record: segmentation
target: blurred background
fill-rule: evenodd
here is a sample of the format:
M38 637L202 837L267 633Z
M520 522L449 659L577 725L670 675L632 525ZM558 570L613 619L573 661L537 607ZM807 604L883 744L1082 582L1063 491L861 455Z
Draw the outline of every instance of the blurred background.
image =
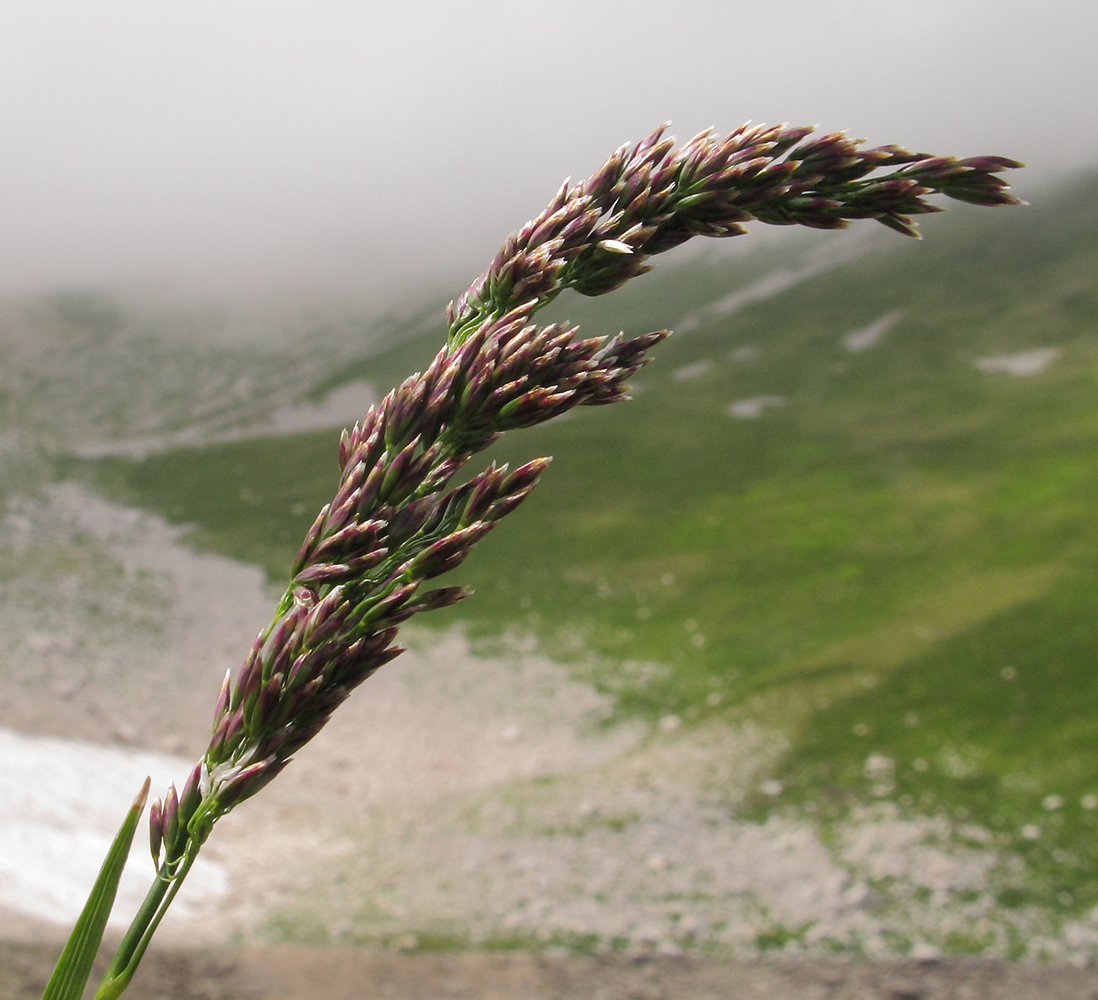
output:
M841 234L767 231L669 253L654 273L603 299L560 298L552 311L590 334L675 328L627 405L583 412L501 442L494 458L557 457L537 492L459 571L477 596L408 629L411 651L370 682L279 782L224 823L163 931L166 941L378 946L405 952L529 950L559 953L1047 957L1086 965L1098 951L1098 717L1095 496L1098 491L1098 148L1094 5L980 0L624 3L104 3L9 2L0 13L0 358L0 753L5 817L0 820L0 931L9 941L51 936L75 917L121 812L145 773L179 782L204 746L216 687L266 622L304 532L335 486L337 431L439 348L445 307L567 177L586 177L618 146L669 120L681 141L708 126L790 121L945 155L1005 154L1028 163L1010 178L1029 206L993 211L957 205L924 221L919 244L868 222ZM138 856L119 913L124 926L152 871Z

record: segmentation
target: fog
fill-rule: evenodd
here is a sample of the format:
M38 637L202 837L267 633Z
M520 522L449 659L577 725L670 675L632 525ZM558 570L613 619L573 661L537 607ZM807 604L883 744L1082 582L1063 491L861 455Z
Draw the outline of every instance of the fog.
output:
M1098 162L1098 131L1092 127L1098 80L1091 45L1098 32L1098 4L1065 0L1038 5L1020 0L860 0L500 2L384 4L345 0L245 0L152 4L144 0L8 0L0 14L0 232L0 294L79 285L154 290L186 295L351 295L385 303L419 286L460 288L487 261L505 234L541 208L565 176L584 177L614 148L669 119L682 140L709 124L726 131L745 120L808 123L944 154L999 153L1031 165L1016 181L1022 193Z

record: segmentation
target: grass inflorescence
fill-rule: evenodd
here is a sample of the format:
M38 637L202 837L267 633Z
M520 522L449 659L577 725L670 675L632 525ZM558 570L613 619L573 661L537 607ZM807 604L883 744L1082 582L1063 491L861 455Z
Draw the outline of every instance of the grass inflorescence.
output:
M562 638L595 656L596 682L615 693L624 712L678 712L689 719L781 683L784 670L857 629L872 629L905 605L911 589L965 584L958 561L939 566L926 550L955 548L966 531L943 530L935 502L894 513L904 473L920 474L917 452L897 470L866 466L863 449L875 440L849 432L847 412L827 409L847 368L828 358L822 371L781 365L791 350L820 353L828 322L848 322L834 305L809 309L813 330L795 325L780 339L762 392L718 404L701 387L729 389L728 369L750 356L694 357L649 382L632 414L601 422L598 432L574 408L616 403L668 331L580 336L568 321L536 326L533 315L569 292L600 296L651 270L648 260L697 236L736 237L749 222L843 230L851 220L874 220L905 235L916 236L913 217L942 210L927 198L937 193L985 207L1018 204L999 173L1020 165L1003 157L942 158L891 146L870 148L841 134L814 137L810 128L744 126L721 138L706 131L679 148L662 128L617 152L585 182L563 185L545 211L509 237L489 267L446 311L446 345L342 434L336 483L289 565L289 580L270 626L258 635L238 674L228 674L215 704L211 743L178 792L173 784L150 808L150 849L159 875L109 968L99 996L120 995L215 822L274 778L360 683L403 650L395 644L399 625L414 614L453 605L470 594L463 584L423 592L422 584L463 564L476 543L525 500L549 463L530 452L556 440L574 454L581 479L567 478L556 508L526 522L521 555L499 546L500 572L492 576L498 616L502 588L517 596L527 624L556 652ZM567 603L563 589L585 610L547 626L534 600ZM271 492L276 517L309 509L308 498L281 486ZM712 310L688 323L696 348L717 350ZM262 473L235 486L238 503L257 508L265 495ZM903 370L889 396L912 402L918 363ZM1025 553L987 553L975 572L1025 563ZM876 514L888 522L884 537L861 541L862 526ZM539 427L564 414L574 417L555 437ZM470 474L469 460L494 447L489 464ZM282 534L275 530L264 542L270 559ZM886 571L899 560L909 569L898 581ZM771 630L752 629L765 609ZM742 425L778 409L748 433ZM286 452L267 457L285 469ZM836 586L835 561L847 561ZM903 452L903 428L891 450Z

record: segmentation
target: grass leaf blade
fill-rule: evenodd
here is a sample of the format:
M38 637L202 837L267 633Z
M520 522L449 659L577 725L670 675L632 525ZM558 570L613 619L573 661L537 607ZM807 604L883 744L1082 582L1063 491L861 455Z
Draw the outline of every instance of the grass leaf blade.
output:
M80 1000L89 978L115 898L120 879L149 790L150 781L147 777L113 842L83 910L48 982L42 1000Z

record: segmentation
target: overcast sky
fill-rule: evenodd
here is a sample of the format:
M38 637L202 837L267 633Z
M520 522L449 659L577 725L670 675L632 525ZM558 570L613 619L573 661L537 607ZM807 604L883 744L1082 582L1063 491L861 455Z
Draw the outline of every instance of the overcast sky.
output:
M367 291L385 297L405 283L472 278L505 235L542 207L565 176L585 177L616 147L670 118L681 140L710 124L725 132L745 120L806 123L944 154L1004 153L1031 164L1015 180L1024 195L1054 178L1098 163L1097 3L1091 0L671 0L375 2L365 0L0 0L0 292L80 285L162 286L202 296L240 289Z

